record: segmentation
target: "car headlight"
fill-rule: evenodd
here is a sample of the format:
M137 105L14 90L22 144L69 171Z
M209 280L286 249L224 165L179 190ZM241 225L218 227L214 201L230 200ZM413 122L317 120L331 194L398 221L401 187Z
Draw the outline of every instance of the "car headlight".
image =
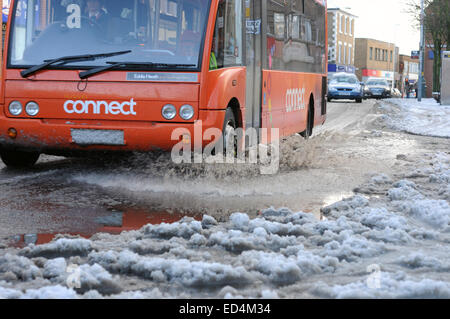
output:
M170 104L166 104L162 109L162 115L165 119L170 120L174 119L177 113L175 106Z
M329 87L329 91L333 91L334 92L338 90L334 87Z
M10 103L9 107L9 111L13 116L17 116L21 114L23 109L23 108L22 104L18 101L14 101Z
M35 102L28 102L25 108L26 113L30 116L36 116L39 112L39 105Z
M185 120L187 120L191 119L194 115L194 108L190 105L183 105L180 109L179 113L181 118Z

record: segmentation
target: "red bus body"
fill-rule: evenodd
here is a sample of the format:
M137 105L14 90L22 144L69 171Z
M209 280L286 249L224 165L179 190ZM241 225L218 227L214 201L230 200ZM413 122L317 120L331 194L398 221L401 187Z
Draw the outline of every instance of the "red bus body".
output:
M232 107L238 125L243 128L279 128L281 137L304 131L307 126L308 112L313 112L314 125L323 124L327 115L325 102L327 49L326 20L326 1L306 0L323 6L324 16L321 27L323 42L319 45L322 64L320 72L303 72L272 69L272 60L283 51L293 47L297 44L270 36L267 26L267 1L243 1L242 22L244 28L242 43L246 45L246 57L241 64L217 69L210 69L210 59L219 6L224 1L212 0L208 15L201 59L201 70L193 72L183 72L120 70L113 70L95 75L86 80L79 80L80 69L45 69L27 78L22 77L20 72L25 69L9 67L12 14L8 21L3 58L0 99L0 145L3 149L32 150L52 154L74 151L108 150L115 151L148 151L156 149L170 150L180 140L171 140L171 132L177 128L185 128L194 134L194 124L201 120L203 130L210 128L223 129L226 109ZM86 130L104 130L123 131L124 145L79 145L73 141L73 129ZM72 113L65 111L64 106L67 101L102 101L108 104L115 101L126 104L119 106L115 103L108 113L106 109L93 115L94 105L88 105L87 112L73 113L73 106L70 102L67 107ZM162 105L171 104L178 108L187 103L194 107L195 115L191 120L184 120L177 114L173 120L166 120L161 113ZM38 103L40 108L39 114L34 117L24 113L14 117L7 108L12 101L18 101L24 106L31 101ZM188 81L151 80L160 74L181 75ZM147 74L148 78L131 79L129 73ZM286 13L285 27L287 32L290 16ZM134 104L135 115L130 114L130 102ZM12 138L9 129L14 129L18 134ZM252 69L249 68L247 61L253 61ZM255 22L260 25L253 29ZM13 8L17 0L11 2ZM82 111L82 103L77 108ZM297 4L302 1L291 0Z

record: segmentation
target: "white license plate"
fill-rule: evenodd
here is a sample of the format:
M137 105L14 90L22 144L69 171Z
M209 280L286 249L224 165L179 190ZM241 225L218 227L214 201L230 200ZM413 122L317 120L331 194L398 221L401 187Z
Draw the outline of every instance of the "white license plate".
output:
M71 129L71 136L73 142L79 145L110 145L121 146L125 145L124 136L124 130L109 130L87 129Z
M351 92L343 91L339 93L341 94L340 95L348 96L351 95Z

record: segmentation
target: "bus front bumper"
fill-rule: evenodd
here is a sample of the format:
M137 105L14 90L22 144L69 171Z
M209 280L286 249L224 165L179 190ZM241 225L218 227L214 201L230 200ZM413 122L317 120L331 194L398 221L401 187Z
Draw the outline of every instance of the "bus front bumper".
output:
M37 151L42 153L57 154L91 151L143 151L164 150L169 151L175 145L181 142L191 144L194 148L194 142L202 141L202 147L212 141L203 140L203 132L209 128L217 128L222 130L226 110L200 110L198 120L192 123L150 122L128 121L68 120L33 119L17 119L0 117L0 147L4 149L14 149L28 151ZM16 137L11 137L11 132L16 132Z

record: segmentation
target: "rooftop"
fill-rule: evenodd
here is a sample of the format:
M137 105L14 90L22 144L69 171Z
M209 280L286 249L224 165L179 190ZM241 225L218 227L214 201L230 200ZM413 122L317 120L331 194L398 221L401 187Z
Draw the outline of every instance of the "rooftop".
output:
M351 13L340 8L328 8L327 10L328 12L333 11L338 11L345 14L355 18L359 17Z

